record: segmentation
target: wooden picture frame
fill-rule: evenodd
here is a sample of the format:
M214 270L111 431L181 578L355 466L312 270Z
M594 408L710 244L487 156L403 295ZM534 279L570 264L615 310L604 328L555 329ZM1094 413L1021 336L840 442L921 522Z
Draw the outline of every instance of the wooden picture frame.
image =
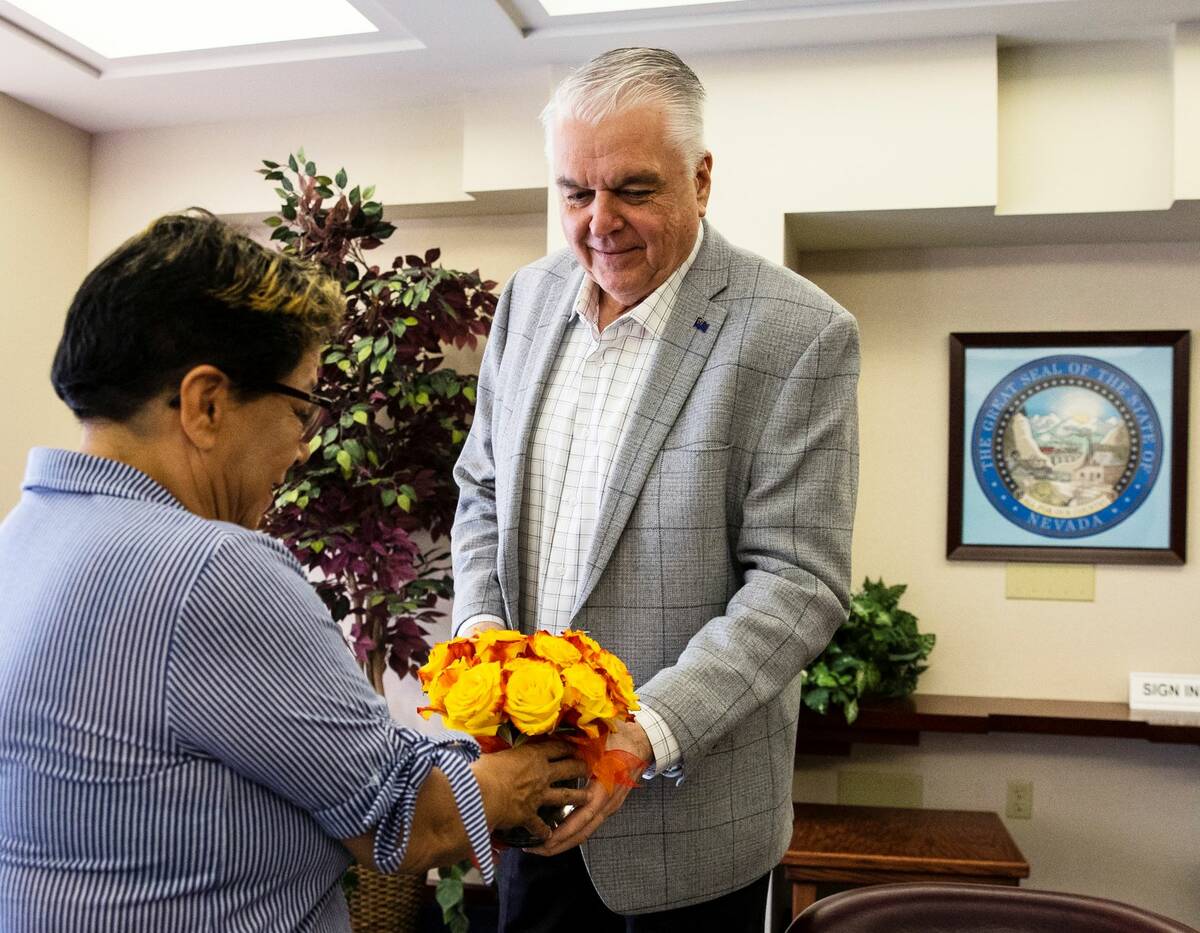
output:
M1146 564L1183 564L1186 559L1187 446L1190 332L1164 331L957 333L950 334L949 460L947 558L957 560Z

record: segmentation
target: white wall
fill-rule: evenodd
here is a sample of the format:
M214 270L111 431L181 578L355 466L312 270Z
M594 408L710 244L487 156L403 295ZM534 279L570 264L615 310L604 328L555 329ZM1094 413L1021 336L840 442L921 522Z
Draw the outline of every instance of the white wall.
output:
M89 167L89 135L0 93L0 178L4 178L8 209L5 223L0 228L0 328L4 334L5 412L4 444L0 446L0 519L16 503L30 446L72 446L80 434L72 414L56 397L49 382L50 367L69 303L87 268Z
M920 688L930 693L1126 701L1129 670L1194 671L1200 661L1200 624L1195 624L1195 594L1200 592L1200 563L1169 567L1099 565L1096 571L1096 602L1013 601L1005 599L1002 563L945 560L947 472L948 333L955 330L1096 330L1130 328L1190 329L1195 323L1200 284L1200 243L826 252L798 256L797 268L856 314L860 326L863 358L860 391L862 449L860 494L853 555L855 582L868 575L911 585L904 602L938 638L932 665ZM1192 507L1187 526L1192 543L1200 539L1200 515ZM1200 437L1200 410L1193 406L1191 434ZM1192 396L1200 392L1200 378L1193 364Z

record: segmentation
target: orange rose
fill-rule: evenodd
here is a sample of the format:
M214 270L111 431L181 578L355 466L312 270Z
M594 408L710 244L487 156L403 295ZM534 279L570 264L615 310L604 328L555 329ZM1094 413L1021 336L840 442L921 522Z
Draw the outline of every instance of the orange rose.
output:
M447 690L444 700L445 707L444 722L446 728L466 732L472 735L495 736L502 719L503 692L500 663L486 662L462 670L454 684Z
M554 665L546 661L530 659L515 659L505 666L509 674L505 689L504 712L508 715L516 729L527 735L547 734L555 729L559 720L564 690L562 678Z
M474 649L477 657L484 661L503 663L521 655L525 648L527 640L525 635L519 632L507 629L490 629L473 636Z
M595 721L611 720L616 714L616 708L608 695L608 684L604 677L585 664L580 663L569 666L563 670L562 675L565 686L563 702L565 706L578 712L577 727L593 738L598 736L600 731Z
M624 663L615 655L609 652L601 650L598 656L592 660L592 665L603 672L609 683L611 696L615 702L631 711L639 710L638 698L634 690L633 680Z
M552 635L545 631L539 631L530 638L529 642L531 649L535 655L553 663L563 669L582 660L582 654L580 650L564 638Z
M593 658L601 654L603 650L597 642L581 631L575 630L568 630L563 633L562 637L578 648L585 659L591 662Z
M432 647L427 662L418 669L418 676L422 684L427 686L430 682L434 680L447 668L460 659L473 657L474 648L468 639L457 638L446 642L440 642Z

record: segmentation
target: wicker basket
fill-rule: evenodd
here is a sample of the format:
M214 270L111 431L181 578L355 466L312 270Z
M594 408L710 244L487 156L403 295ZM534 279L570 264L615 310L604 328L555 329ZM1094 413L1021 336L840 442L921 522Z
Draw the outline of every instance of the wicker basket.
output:
M357 885L348 900L353 933L416 933L426 880L426 875L402 872L390 875L385 875L358 864L357 868Z

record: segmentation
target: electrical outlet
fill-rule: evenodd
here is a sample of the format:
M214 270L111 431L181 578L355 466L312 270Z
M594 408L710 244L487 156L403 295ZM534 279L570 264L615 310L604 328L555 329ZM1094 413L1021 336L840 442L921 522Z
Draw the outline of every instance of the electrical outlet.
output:
M1007 787L1006 816L1012 819L1020 819L1027 820L1032 818L1033 804L1033 786L1031 781L1009 781Z

